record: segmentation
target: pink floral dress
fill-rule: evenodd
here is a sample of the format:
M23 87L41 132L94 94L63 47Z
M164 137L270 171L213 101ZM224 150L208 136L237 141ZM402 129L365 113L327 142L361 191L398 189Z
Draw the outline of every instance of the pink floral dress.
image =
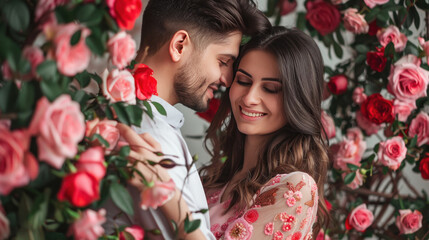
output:
M287 174L280 174L274 177L257 192L254 197L252 207L242 210L233 208L223 215L224 210L228 207L229 201L219 202L225 188L215 191L208 192L207 197L210 214L211 230L217 239L223 239L227 240L234 239L251 239L298 240L302 239L306 240L312 238L312 227L315 221L318 207L318 195L317 186L313 178L306 173L300 172L295 172Z

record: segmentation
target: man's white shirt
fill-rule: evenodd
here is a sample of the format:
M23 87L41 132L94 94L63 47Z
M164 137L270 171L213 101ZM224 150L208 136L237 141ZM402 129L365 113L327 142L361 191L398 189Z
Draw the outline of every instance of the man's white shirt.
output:
M174 107L159 97L153 95L150 100L158 103L162 105L166 111L166 116L160 114L152 104L153 120L147 114L143 114L142 122L140 127L132 127L139 134L144 133L148 133L161 144L163 154L178 156L172 158L179 166L169 169L168 172L173 180L177 188L182 191L182 195L188 206L190 211L198 211L204 209L208 209L207 203L203 187L195 165L190 168L189 173L185 165L191 166L193 160L180 130L184 122L184 118L182 113ZM151 209L144 211L139 206L139 191L135 188L129 185L128 189L134 201L134 216L129 216L124 213L116 216L120 210L110 201L106 202L107 218L106 231L111 230L113 222L120 226L123 225L129 226L135 224L143 227L146 229L160 229L162 235L158 239L172 239L174 235L171 230L169 220L165 218L160 209L155 210ZM194 213L192 218L201 220L200 230L203 232L207 239L216 239L210 230L209 215L208 210L205 214L201 213Z

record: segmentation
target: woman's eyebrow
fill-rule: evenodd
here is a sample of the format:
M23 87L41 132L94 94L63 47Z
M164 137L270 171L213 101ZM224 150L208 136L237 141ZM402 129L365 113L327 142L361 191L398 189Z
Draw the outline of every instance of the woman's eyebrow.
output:
M242 69L238 69L237 71L242 73L250 78L253 78L253 76L249 73ZM262 78L263 81L271 81L280 82L280 79L276 78Z

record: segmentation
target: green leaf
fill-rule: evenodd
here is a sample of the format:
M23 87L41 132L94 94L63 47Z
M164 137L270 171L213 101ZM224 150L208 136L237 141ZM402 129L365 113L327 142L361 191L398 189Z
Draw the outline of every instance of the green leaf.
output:
M91 4L83 4L85 5L80 5L74 10L76 19L87 26L93 26L99 24L103 18L103 12L98 9L95 5Z
M141 124L143 114L143 110L140 106L134 105L129 105L125 107L125 110L127 114L131 124L136 126L140 126Z
M58 23L67 23L73 21L74 17L72 13L64 6L57 6L54 11L55 12L55 16L56 18Z
M201 220L199 219L194 220L190 221L189 218L189 216L187 215L184 222L184 229L186 233L190 233L194 231L199 228L200 224L201 224Z
M337 28L336 33L335 31L335 35L339 43L339 44L344 45L345 42L344 41L343 37L341 33L340 28Z
M44 80L50 79L55 80L56 80L57 70L56 62L52 60L47 60L38 65L36 70L38 75Z
M130 125L130 121L129 121L127 113L124 108L123 103L119 102L118 102L111 105L113 108L116 114L119 121L127 125Z
M366 55L364 54L359 54L356 58L355 60L356 64L361 64L365 62L366 60Z
M73 46L75 45L80 41L81 37L82 30L79 30L75 32L72 36L70 40L70 45Z
M19 240L23 239L40 240L45 240L44 232L42 228L32 229L26 228L22 228L20 229L19 229L14 239Z
M418 137L417 133L411 140L409 144L408 148L414 148L416 146L417 142L417 135Z
M36 199L32 207L32 210L28 217L29 217L29 222L30 228L35 229L42 227L46 219L48 208L49 198L51 193L51 189L50 188L46 188L43 195L39 195Z
M352 172L346 175L344 179L344 184L348 185L349 184L352 182L353 182L353 181L356 176L356 172L354 172L356 171Z
M385 11L381 11L377 14L376 18L381 21L383 22L387 22L389 20L390 16L389 17L389 12L384 10Z
M101 135L96 133L97 134L92 135L89 139L89 141L94 141L96 139L103 145L107 148L111 147L110 146L110 145Z
M369 50L368 46L364 44L359 44L355 46L355 48L358 53L362 53L366 54Z
M146 101L142 101L144 106L145 106L145 112L150 116L148 117L153 118L153 114L151 105Z
M4 15L9 26L14 30L18 32L24 32L28 27L30 20L30 13L28 8L24 1L20 0L15 0L11 1L7 1L7 2L2 9L3 15Z
M380 10L379 8L372 8L370 12L364 16L366 17L365 18L368 23L373 21L377 16L379 14Z
M334 50L336 55L338 58L342 58L343 54L343 51L341 47L337 42L333 41Z
M386 57L390 57L390 56L395 54L395 50L393 42L389 42L385 48L384 56Z
M279 0L268 0L267 5L267 10L264 14L268 17L272 17L274 15L276 7L277 7L278 3Z
M63 91L59 85L55 82L47 80L44 80L40 82L40 86L43 94L47 97L50 102L52 102L53 101L63 93Z
M126 231L124 231L122 232L122 236L123 236L125 240L135 240L134 236L130 233Z
M162 105L157 102L151 102L155 107L159 113L165 116L167 115L166 111Z
M374 147L375 148L373 148L375 153L377 154L379 149L379 145L381 144L377 143Z
M118 183L114 182L111 184L110 191L110 195L113 201L116 205L118 207L123 211L129 215L133 215L134 214L133 205L133 201L128 191L121 185Z
M0 86L0 108L1 112L5 113L11 111L15 103L17 97L19 93L19 91L14 81L7 81L3 82Z
M91 80L91 77L89 73L86 70L76 75L75 77L78 81L80 85L81 88L83 88L87 87Z
M121 157L125 157L129 156L130 152L130 146L125 146L121 147L121 148L119 152L119 154Z
M359 167L358 166L353 164L347 163L347 167L352 171L355 171L359 169Z
M97 36L99 35L93 33L85 39L87 45L93 53L99 56L101 56L104 54L105 50L105 43L101 40L101 36Z

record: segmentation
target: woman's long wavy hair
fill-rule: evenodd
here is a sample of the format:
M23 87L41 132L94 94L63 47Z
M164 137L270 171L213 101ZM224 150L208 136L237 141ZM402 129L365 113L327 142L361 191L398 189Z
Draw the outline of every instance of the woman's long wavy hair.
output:
M276 57L280 72L283 92L284 112L287 122L284 127L276 131L263 147L259 153L256 166L247 173L246 177L235 184L231 191L232 197L228 211L233 205L250 206L253 195L271 178L277 174L301 171L308 173L317 182L319 197L318 221L315 227L315 233L330 220L324 199L324 185L327 173L328 159L326 135L321 122L321 105L323 89L323 74L324 68L322 56L318 47L311 37L299 30L280 27L274 27L265 33L251 39L241 50L237 63L250 51L258 49L269 52ZM207 190L224 187L242 168L243 162L245 135L239 132L235 119L231 112L231 107L229 97L229 89L222 97L220 107L208 130L204 145L213 157L211 163L200 170L204 186ZM226 159L227 159L223 164L221 159Z

